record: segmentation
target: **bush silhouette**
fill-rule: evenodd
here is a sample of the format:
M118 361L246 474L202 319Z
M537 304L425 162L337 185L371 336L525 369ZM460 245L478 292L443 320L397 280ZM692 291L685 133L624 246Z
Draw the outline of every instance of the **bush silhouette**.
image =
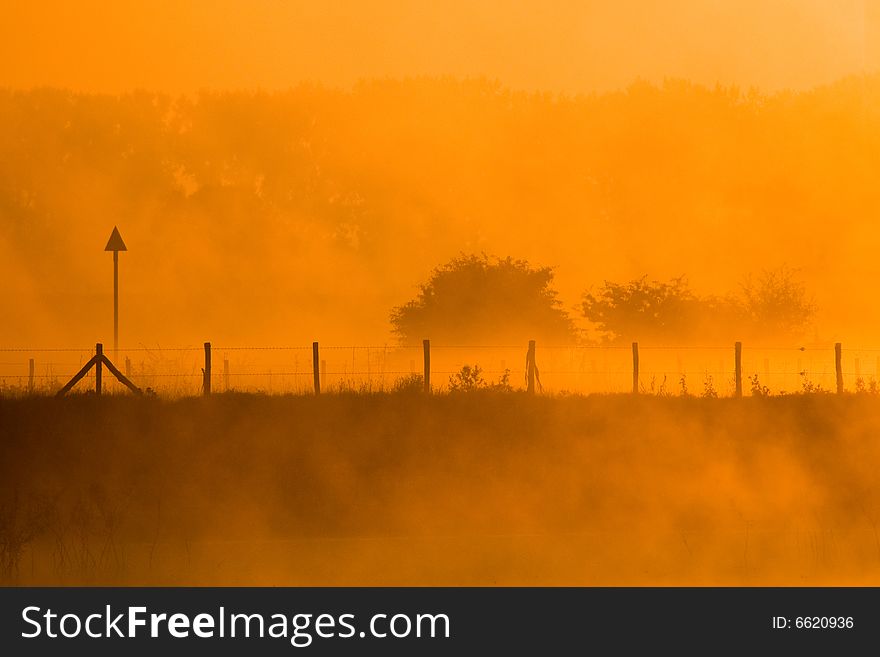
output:
M422 285L417 298L393 310L391 316L392 328L404 344L418 344L425 337L441 344L484 344L523 343L530 339L554 343L573 343L576 339L576 331L570 318L562 308L555 291L550 286L554 275L550 267L533 267L526 261L482 255L462 255L435 269L427 283Z

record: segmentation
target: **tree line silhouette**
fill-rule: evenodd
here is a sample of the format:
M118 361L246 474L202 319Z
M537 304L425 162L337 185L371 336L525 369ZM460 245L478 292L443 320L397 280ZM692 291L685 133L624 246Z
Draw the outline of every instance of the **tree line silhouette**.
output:
M705 316L704 307L740 326L737 339L769 316L704 298L695 301L671 281L630 286L630 278L644 272L683 272L710 285L786 262L801 267L824 312L833 317L843 304L859 311L840 315L874 327L874 310L851 285L857 264L871 262L878 244L865 227L878 214L876 136L880 131L880 76L850 78L806 92L771 94L671 80L661 85L639 82L617 92L578 96L518 92L486 80L420 79L369 81L346 91L306 85L278 93L210 92L184 97L145 92L113 96L44 89L0 92L0 256L12 288L47 295L45 327L71 326L101 308L80 296L94 281L83 265L83 249L119 220L135 241L131 255L149 262L149 276L135 280L146 267L130 269L131 292L162 288L169 304L136 317L146 334L168 342L210 326L230 325L234 338L271 340L270 327L318 326L322 320L373 328L369 340L385 336L387 309L410 297L411 284L425 273L425 263L442 263L461 251L519 254L576 272L584 287L607 278L626 287L591 290L597 300L652 295ZM524 308L552 337L568 331L559 314ZM236 325L233 316L260 318L261 333ZM176 320L174 335L162 334L168 324L157 319L171 312ZM11 300L26 318L38 316L17 297ZM24 328L11 326L7 337L20 335Z
M738 292L719 296L694 294L684 276L667 281L649 280L647 276L625 282L605 281L600 287L585 293L579 311L593 329L592 334L578 328L552 287L553 271L550 267L533 266L524 260L464 254L434 269L415 299L393 309L390 317L394 332L404 344L418 344L425 335L446 344L520 344L532 336L551 344L572 344L585 341L600 344L625 344L640 340L666 345L714 344L744 339L755 341L802 338L816 308L793 270L785 266L746 277Z

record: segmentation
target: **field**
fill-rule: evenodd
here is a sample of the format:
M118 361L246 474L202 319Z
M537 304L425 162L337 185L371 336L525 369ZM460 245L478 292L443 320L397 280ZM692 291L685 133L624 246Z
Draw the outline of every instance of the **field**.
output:
M870 394L807 394L741 399L615 395L531 396L517 392L478 391L430 396L407 393L266 396L233 393L174 400L79 394L68 398L0 398L0 575L4 584L23 585L654 585L877 585L880 581L880 493L876 477L880 454L880 399Z

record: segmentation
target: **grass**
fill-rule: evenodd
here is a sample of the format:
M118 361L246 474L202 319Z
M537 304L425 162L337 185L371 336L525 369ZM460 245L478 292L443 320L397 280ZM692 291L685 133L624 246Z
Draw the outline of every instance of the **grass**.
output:
M0 576L6 584L873 584L880 582L880 492L874 476L880 459L880 400L871 395L795 395L738 399L667 396L532 396L489 389L427 397L406 389L396 393L277 396L230 394L175 400L118 396L0 399Z

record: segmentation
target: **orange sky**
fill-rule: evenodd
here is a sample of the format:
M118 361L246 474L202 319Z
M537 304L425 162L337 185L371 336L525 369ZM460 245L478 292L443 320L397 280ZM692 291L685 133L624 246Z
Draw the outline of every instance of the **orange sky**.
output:
M876 45L880 15L877 4L861 0L665 0L572 1L376 0L361 2L282 0L156 0L150 1L47 0L6 6L0 33L0 86L63 86L79 90L115 92L137 88L187 93L204 88L284 88L304 80L347 86L362 78L421 75L487 76L515 88L578 92L622 87L638 76L654 80L675 76L703 83L756 85L767 90L808 87L879 67L880 48Z
M123 320L127 340L179 343L205 339L258 342L388 340L390 308L409 300L433 267L464 251L509 256L556 268L556 285L567 310L576 313L583 291L606 280L688 275L699 294L732 292L748 274L785 265L798 269L819 308L815 337L875 343L880 311L868 302L863 284L878 277L877 191L880 76L848 77L880 70L880 4L856 0L669 0L470 2L256 0L71 2L48 1L7 7L0 28L0 88L65 87L89 94L0 92L0 301L20 311L0 328L0 344L92 342L107 326L109 258L100 250L115 223L132 249L124 259ZM232 93L195 95L199 90L282 89L307 81L325 84L269 94ZM523 90L598 93L577 98L519 93ZM101 96L134 89L190 94L182 97L148 94ZM762 94L716 86L760 87Z

